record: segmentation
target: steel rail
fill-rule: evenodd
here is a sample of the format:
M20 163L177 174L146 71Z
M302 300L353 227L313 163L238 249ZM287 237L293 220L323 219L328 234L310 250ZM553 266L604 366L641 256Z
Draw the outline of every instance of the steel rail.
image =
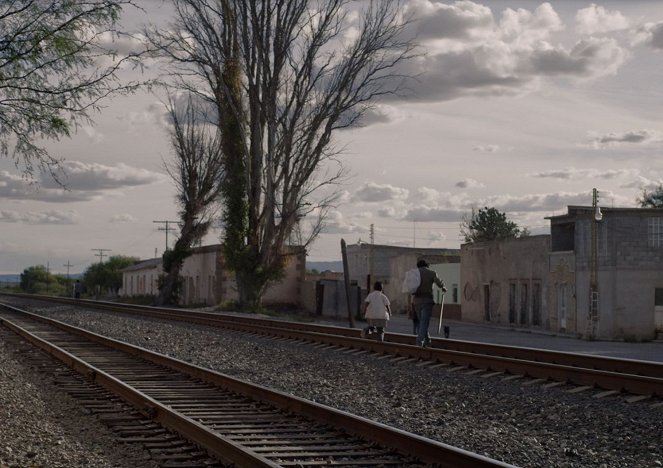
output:
M647 361L630 360L542 350L533 348L522 348L454 340L435 339L431 348L421 348L414 346L414 338L409 335L388 333L384 343L359 338L359 330L339 327L329 327L266 319L243 317L234 315L192 311L184 309L158 308L143 306L130 306L109 302L54 298L57 302L89 306L94 308L132 314L136 312L153 317L181 321L242 331L322 343L423 360L447 363L531 377L640 395L663 397L663 364Z
M159 369L168 368L184 374L189 378L268 404L288 413L294 413L310 420L339 429L362 440L367 439L428 464L457 467L507 467L511 465L359 417L354 415L261 386L252 384L138 347L112 339L0 303L4 309L65 332L133 357L143 362L147 361L156 365ZM25 326L20 326L9 319L0 317L0 323L96 383L106 388L165 426L190 439L224 461L234 463L244 467L263 467L284 466L220 434L215 430L155 399L107 372L101 367L88 362L59 346L30 332ZM83 350L95 360L95 355L88 346L81 346ZM100 361L109 366L110 356L105 355ZM71 338L59 337L61 344L71 342ZM147 375L153 380L159 372L153 371ZM167 393L176 392L176 387ZM134 380L141 375L133 375ZM190 384L182 384L188 389Z

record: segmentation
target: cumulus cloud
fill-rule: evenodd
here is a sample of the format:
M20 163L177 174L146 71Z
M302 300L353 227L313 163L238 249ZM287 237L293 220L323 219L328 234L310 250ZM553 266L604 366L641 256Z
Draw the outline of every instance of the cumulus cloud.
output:
M61 188L46 188L29 182L19 176L12 174L7 171L0 171L0 198L6 199L23 200L36 200L50 202L67 202L86 201L94 198L93 194L81 192L76 192L66 191Z
M137 221L137 219L133 216L129 214L125 213L126 214L119 214L115 215L110 218L110 222L115 223L131 223Z
M624 188L634 188L640 190L645 190L652 191L657 189L663 183L663 179L650 179L639 174L634 180L619 187Z
M466 189L467 188L483 188L484 184L474 179L470 178L466 178L456 183L455 186L457 187Z
M511 212L529 212L538 211L549 212L564 209L570 205L591 205L591 192L566 192L535 194L527 194L518 196L505 194L488 197L483 201L482 205L494 207L502 211Z
M412 201L425 204L436 202L442 198L442 194L437 190L432 188L426 187L419 187L411 198Z
M61 225L78 224L80 220L80 217L76 211L67 211L53 210L41 212L28 212L22 213L11 210L0 210L0 222L15 223L19 223L35 225L52 224Z
M360 232L368 232L368 229L355 223L349 223L344 220L342 213L336 210L330 210L327 215L321 232L327 234L344 234Z
M635 175L638 171L631 169L611 169L607 170L585 169L569 168L567 169L558 169L528 174L528 176L538 178L547 178L568 180L575 179L595 178L600 179L613 179Z
M418 207L409 209L403 219L408 221L423 222L461 222L464 213L462 210L436 207L431 208L427 207Z
M115 166L109 166L96 163L86 163L78 161L65 161L62 166L66 175L63 179L63 183L72 191L99 191L144 185L164 180L164 176L158 173L134 167L121 163ZM42 185L47 188L57 188L57 184L50 178L43 178Z
M473 148L473 151L483 152L486 153L495 153L499 151L500 147L497 145L478 145Z
M373 183L366 183L356 191L352 199L354 201L374 203L377 202L383 202L395 200L402 200L407 198L410 192L406 189L389 185L384 185Z
M581 34L585 34L590 35L600 33L605 33L614 31L623 30L629 27L629 21L618 11L612 11L608 10L602 6L597 6L596 4L592 4L588 7L578 10L575 18L576 22L576 30Z
M634 33L634 39L633 41L635 45L643 44L657 50L663 49L663 21L659 22L653 23L646 23L637 29Z
M569 47L554 40L553 35L566 27L550 3L544 3L533 10L508 8L497 14L488 7L468 0L445 4L428 0L412 1L409 9L416 19L420 41L426 50L427 54L403 65L406 73L417 77L417 87L411 98L421 100L447 100L470 95L474 96L520 94L538 88L541 80L552 77L564 77L572 79L590 79L614 73L628 57L628 52L612 38L584 37ZM618 15L598 8L581 14L582 24L589 24L592 12L596 18L594 28L616 28Z
M623 132L611 132L604 134L589 133L590 146L594 148L598 149L621 144L644 144L657 141L662 141L663 137L660 132L644 129L640 130Z
M547 44L538 48L521 61L519 68L523 73L531 75L562 76L573 77L581 79L591 79L615 73L628 57L628 51L619 45L614 38L597 38L591 37L577 42L572 48L568 50L558 46L554 47Z
M67 190L58 185L49 175L43 174L38 184L32 183L17 175L12 174L7 171L0 171L0 197L8 199L23 200L37 200L47 202L75 202L92 200L102 195L104 191L149 184L165 180L165 175L119 163L116 167L93 163L85 163L77 161L64 161L61 166L63 170L60 180L66 186Z

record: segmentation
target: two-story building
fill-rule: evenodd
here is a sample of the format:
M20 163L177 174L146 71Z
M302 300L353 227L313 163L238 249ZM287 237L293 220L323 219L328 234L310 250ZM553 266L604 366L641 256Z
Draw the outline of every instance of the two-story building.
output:
M627 208L601 208L602 216L597 217L594 207L569 206L567 214L549 217L552 234L461 245L461 276L463 303L463 320L494 323L572 333L589 338L640 340L648 340L663 332L663 209Z

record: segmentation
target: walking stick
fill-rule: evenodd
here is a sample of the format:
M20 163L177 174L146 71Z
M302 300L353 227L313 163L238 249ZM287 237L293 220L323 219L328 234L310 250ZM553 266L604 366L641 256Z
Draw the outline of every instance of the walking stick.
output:
M445 294L443 292L441 300L440 314L438 326L438 335L439 335L442 329L443 311L444 302L444 298ZM445 327L445 337L448 337L448 327Z

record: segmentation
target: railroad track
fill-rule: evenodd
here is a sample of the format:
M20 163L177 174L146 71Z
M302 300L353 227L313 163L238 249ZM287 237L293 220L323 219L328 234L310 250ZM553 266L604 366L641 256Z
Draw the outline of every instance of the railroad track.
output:
M309 466L398 466L505 467L510 465L315 403L246 382L52 320L3 304L0 313L0 324L64 363L89 380L111 392L143 415L185 438L224 464L244 467ZM158 438L146 442L160 442Z
M55 297L40 297L44 300L142 316L193 323L245 332L335 346L345 349L357 349L435 365L441 364L485 371L484 376L509 374L514 377L528 377L537 382L556 384L572 384L576 386L575 391L590 389L601 389L604 396L622 393L630 395L629 400L633 402L653 397L663 398L663 364L655 362L613 358L590 355L445 339L434 339L430 348L414 347L414 337L410 335L387 333L384 343L360 338L358 329L326 326L242 316L177 309L151 307ZM35 299L32 295L16 295L20 297Z

